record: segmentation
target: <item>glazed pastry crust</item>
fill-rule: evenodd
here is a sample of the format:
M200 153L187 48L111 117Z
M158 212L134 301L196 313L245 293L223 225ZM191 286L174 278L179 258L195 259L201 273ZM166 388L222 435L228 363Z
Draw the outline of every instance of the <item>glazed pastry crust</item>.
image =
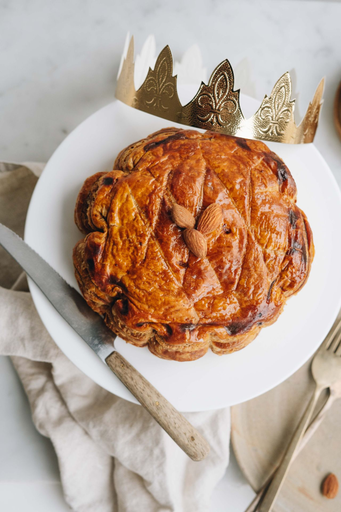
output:
M209 132L168 128L153 134L121 151L115 162L113 171L98 173L86 180L78 196L75 211L75 222L85 236L74 248L73 257L76 277L81 291L89 305L104 317L106 323L113 332L136 346L148 346L151 352L161 358L182 361L194 360L203 356L209 348L219 356L242 349L256 337L262 328L276 321L287 299L301 288L307 280L314 255L312 232L306 217L296 204L296 185L285 163L263 143ZM171 210L174 203L184 206L196 219L212 203L221 204L224 222L207 236L207 256L200 260L186 246L182 231L171 219Z

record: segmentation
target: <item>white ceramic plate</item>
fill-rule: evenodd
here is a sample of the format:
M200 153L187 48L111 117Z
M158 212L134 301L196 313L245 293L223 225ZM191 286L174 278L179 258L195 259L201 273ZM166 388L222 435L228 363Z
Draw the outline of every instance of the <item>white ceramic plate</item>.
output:
M341 221L341 196L336 182L326 163L313 145L291 146L280 144L268 144L283 159L293 174L298 188L298 205L306 212L314 234L316 254L309 280L297 296L289 300L282 315L275 324L263 330L256 340L240 352L220 357L210 352L198 361L184 363L161 360L150 353L147 348L136 348L117 338L115 343L118 350L168 399L181 411L198 411L220 408L248 400L274 387L295 372L313 353L329 330L341 305L341 267L340 263L341 245L340 227ZM171 123L135 110L115 101L86 120L67 137L50 159L34 191L27 217L25 240L72 285L77 287L73 272L72 251L75 244L82 236L74 224L73 211L77 195L85 179L98 171L111 170L116 156L122 148ZM34 284L29 283L35 305L49 333L66 356L87 375L104 388L128 400L136 401L119 381L58 314ZM259 103L243 95L242 104L244 112L255 112Z

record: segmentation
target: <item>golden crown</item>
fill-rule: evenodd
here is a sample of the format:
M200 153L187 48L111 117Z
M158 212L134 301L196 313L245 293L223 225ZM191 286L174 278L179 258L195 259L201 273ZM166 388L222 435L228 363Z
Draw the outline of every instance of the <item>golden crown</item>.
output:
M254 115L246 120L240 106L239 98L240 90L234 91L234 74L231 65L227 59L220 63L212 73L207 85L203 81L192 100L184 106L180 102L177 90L177 76L173 76L173 58L169 46L165 47L157 57L154 69L149 68L148 73L142 85L136 91L134 80L134 41L132 36L118 76L115 97L124 103L134 108L171 121L185 125L240 137L292 144L311 143L314 139L318 124L324 86L324 78L320 81L313 98L301 123L297 126L294 119L295 100L291 100L291 92L292 86L289 72L284 73L276 83L272 90L270 96L265 96L260 106Z

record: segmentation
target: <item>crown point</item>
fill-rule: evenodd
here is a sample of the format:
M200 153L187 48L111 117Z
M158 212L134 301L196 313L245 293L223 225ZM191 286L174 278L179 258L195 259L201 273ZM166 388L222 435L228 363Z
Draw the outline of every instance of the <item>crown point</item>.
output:
M126 55L123 61L117 84L116 97L123 102L132 107L175 122L189 126L205 129L225 134L262 140L296 144L312 142L314 138L318 123L324 88L324 77L320 82L301 124L297 126L294 119L295 100L291 100L292 82L289 71L285 72L275 84L269 96L266 94L257 112L250 119L245 119L241 110L239 99L240 90L234 90L234 75L232 67L228 59L224 60L214 69L206 85L203 81L193 99L183 107L180 101L177 90L177 77L173 75L173 59L170 47L166 45L156 59L154 69L149 68L147 77L137 92L134 85L134 40L132 35Z

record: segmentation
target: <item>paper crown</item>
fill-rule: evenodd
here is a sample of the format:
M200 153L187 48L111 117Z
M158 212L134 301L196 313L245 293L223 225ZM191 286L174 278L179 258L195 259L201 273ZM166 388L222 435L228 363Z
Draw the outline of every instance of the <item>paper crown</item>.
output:
M115 97L124 103L134 108L176 123L235 136L260 140L294 144L309 143L313 142L318 124L324 86L324 78L320 81L313 98L301 123L297 126L294 119L295 100L291 100L291 78L288 72L284 73L276 83L272 90L270 96L265 96L260 106L254 115L248 119L243 116L239 101L240 90L234 91L234 74L231 65L227 59L220 63L213 72L207 85L202 81L199 89L192 100L183 106L179 99L177 89L177 76L173 76L173 60L170 48L166 46L157 57L154 69L149 68L148 73L142 85L136 91L134 80L134 41L132 36L118 76Z

